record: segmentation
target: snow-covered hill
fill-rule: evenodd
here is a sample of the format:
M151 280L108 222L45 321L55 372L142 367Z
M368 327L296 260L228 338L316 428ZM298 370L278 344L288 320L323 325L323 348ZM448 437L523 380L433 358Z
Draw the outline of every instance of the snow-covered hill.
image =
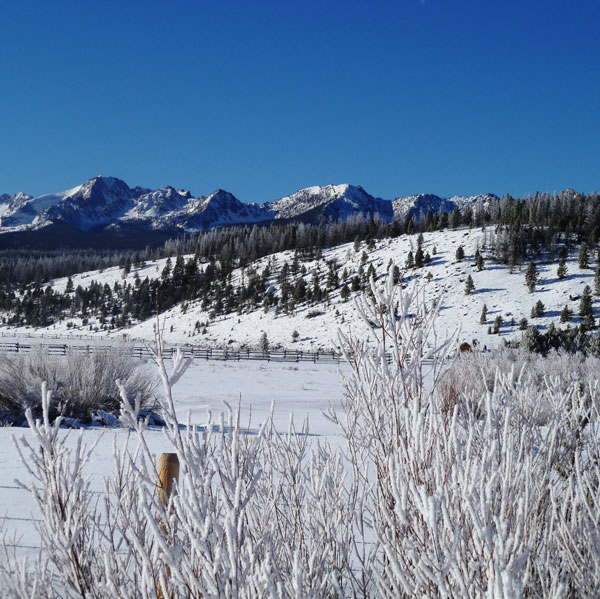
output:
M21 193L11 196L7 194L0 195L0 233L38 230L54 223L64 223L80 231L132 229L143 231L191 232L211 229L220 226L291 220L316 223L331 220L345 220L355 215L376 216L387 222L410 215L418 219L430 210L434 213L449 212L458 206L462 210L467 206L485 203L496 196L457 197L444 199L429 193L392 200L385 200L372 196L361 187L346 184L308 187L275 201L254 204L242 202L230 193L220 189L207 196L192 197L191 192L167 186L157 190L138 187L131 188L119 178L98 176L67 191L35 197Z
M160 316L168 342L214 346L258 346L265 333L271 346L312 350L338 348L338 330L365 336L368 328L359 318L353 300L363 291L353 291L348 301L342 300L341 289L361 270L373 266L379 282L384 282L391 262L401 267L404 285L416 280L422 286L428 303L441 294L443 303L439 318L438 333L444 338L460 328L458 339L472 343L474 339L482 346L496 346L506 339L519 340L522 334L518 324L524 318L544 331L553 321L558 326L561 311L566 304L577 316L581 294L586 283L593 287L594 269L579 270L575 254L568 257L568 275L560 281L556 275L556 264L538 264L539 282L534 293L529 293L525 283L525 268L510 271L509 267L494 262L486 256L494 232L490 227L486 231L463 229L424 233L423 250L432 259L420 269L404 269L408 253L417 249L417 235L378 241L370 251L363 242L357 252L352 243L324 250L321 258L300 263L305 269L290 277L291 285L301 277L311 286L316 272L322 289L327 286L328 265L335 260L340 284L330 291L327 301L314 304L299 303L290 314L271 306L266 311L262 305L215 316L212 305L202 307L201 301L177 305ZM84 325L80 318L65 318L61 323L42 329L0 327L2 334L74 336L89 335L97 338L126 336L152 341L155 318L135 323L128 329L102 330L97 316L91 315ZM89 287L92 281L114 287L115 283L136 285L136 279L159 279L166 263L166 258L132 270L127 275L119 267L73 276L73 286ZM294 259L293 252L287 251L262 258L242 272L238 269L232 273L231 284L236 289L252 270L261 273L269 266L268 293L281 294L279 276L285 263L290 267ZM530 310L539 299L545 306L545 316L532 319ZM498 315L503 319L499 335L488 333ZM483 270L477 270L474 257L479 248L485 259ZM66 278L51 282L54 289L63 292L67 284ZM472 276L475 289L469 296L465 294L467 276ZM464 247L465 259L457 263L456 250L460 246ZM480 318L484 303L487 307L486 323L480 324ZM575 315L571 324L576 325L581 319Z

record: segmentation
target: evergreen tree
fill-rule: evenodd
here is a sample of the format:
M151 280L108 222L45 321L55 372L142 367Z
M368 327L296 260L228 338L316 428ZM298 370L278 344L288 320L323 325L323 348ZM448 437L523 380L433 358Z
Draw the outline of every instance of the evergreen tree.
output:
M599 296L600 296L600 263L595 270L594 283L594 295Z
M497 315L494 321L494 325L493 332L495 334L500 334L500 330L503 324L503 320L501 315Z
M406 269L410 269L414 268L415 265L413 253L412 251L409 251L407 256L406 263Z
M590 331L594 329L596 325L593 315L587 314L583 319L581 326L582 331Z
M340 295L341 299L345 302L350 298L351 292L348 286L344 283L340 291Z
M522 340L522 345L527 351L532 352L539 353L542 348L542 344L541 335L537 328L533 327L529 327L524 334Z
M312 283L313 291L312 289L313 296L313 300L316 304L321 301L321 289L319 281L319 275L317 271L314 271L312 279Z
M370 264L368 269L367 271L367 275L366 282L368 283L372 280L370 279L375 279L377 278L375 269L373 265L374 264Z
M584 288L581 300L580 299L579 315L583 318L590 316L593 318L593 303L592 299L591 290L587 284Z
M581 244L579 255L578 263L580 269L587 269L589 266L589 256L588 247L585 242Z
M534 262L531 262L528 267L525 274L525 283L528 289L529 293L533 293L535 289L538 279L538 274L536 266Z
M531 312L531 316L532 318L541 317L545 314L545 307L542 301L538 300L534 306L532 308Z
M453 229L455 229L460 226L461 222L461 215L459 210L456 206L451 213L449 219L449 226Z
M424 254L421 246L419 245L415 253L414 260L414 264L416 268L420 268L423 266L424 260Z
M475 258L475 262L477 270L480 271L484 268L484 260L478 248L476 251Z
M455 254L456 262L462 262L462 261L464 258L464 250L462 246L463 245L459 245L457 249Z
M558 265L557 272L557 277L560 281L561 280L565 278L567 274L567 269L566 260L565 258L561 258Z
M600 330L591 335L589 339L589 353L595 356L600 357Z
M486 324L487 320L487 306L488 305L484 304L481 313L480 320L480 324L482 325Z
M524 331L527 330L528 324L528 322L526 318L522 318L519 323L519 329Z
M162 271L161 275L162 281L167 280L170 276L172 268L172 262L171 257L168 257L168 258Z
M337 270L337 264L335 260L333 260L329 263L329 267L327 279L327 288L330 290L336 289L339 284L339 276Z
M475 286L472 278L471 275L468 275L465 286L465 295L469 295L475 290Z
M260 338L259 345L260 349L266 353L269 349L269 342L268 338L267 333L263 331Z
M560 322L562 323L570 321L573 315L573 313L567 305L565 305L561 312L560 317Z
M568 256L568 250L566 245L561 245L559 252L559 259L564 260L562 259L566 260Z

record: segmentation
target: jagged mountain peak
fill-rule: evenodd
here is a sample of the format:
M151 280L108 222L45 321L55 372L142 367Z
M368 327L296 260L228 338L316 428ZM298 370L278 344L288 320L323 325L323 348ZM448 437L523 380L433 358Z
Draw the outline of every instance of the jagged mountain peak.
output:
M168 185L155 190L142 187L129 187L125 181L116 177L98 175L71 189L58 193L33 197L22 194L0 196L0 216L2 220L2 232L34 229L61 222L80 230L102 229L153 230L171 232L191 232L223 226L286 220L316 223L329 220L345 220L353 216L376 217L388 222L411 215L418 219L429 211L437 213L476 204L487 204L497 197L490 194L445 199L433 194L421 194L389 200L385 200L372 196L361 186L347 183L318 185L303 188L276 201L254 204L241 202L235 195L221 188L205 196L194 197L191 192Z
M343 184L330 184L323 186L313 186L301 189L270 204L277 213L277 218L295 218L305 213L312 213L315 218L322 217L344 218L352 212L358 212L365 213L374 212L383 207L382 200L377 199L370 195L360 186L356 186L345 183Z

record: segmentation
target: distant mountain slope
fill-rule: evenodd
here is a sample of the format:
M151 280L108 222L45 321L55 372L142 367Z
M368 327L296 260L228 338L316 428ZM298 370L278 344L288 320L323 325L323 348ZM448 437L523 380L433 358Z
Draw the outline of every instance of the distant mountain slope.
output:
M539 283L532 294L525 283L525 271L494 261L489 250L495 233L495 226L484 228L463 228L423 233L423 250L431 258L420 268L406 268L407 256L414 248L417 236L405 235L390 239L375 240L371 249L364 243L348 243L323 249L322 258L304 257L295 275L291 269L297 256L289 250L261 258L232 272L230 296L237 299L230 308L219 311L216 307L219 300L225 306L226 300L204 292L195 299L177 304L160 315L168 342L227 347L258 347L265 332L272 348L279 346L313 351L338 348L338 330L354 332L359 338L367 338L368 326L360 316L352 299L365 292L362 288L354 288L353 279L371 267L379 283L386 282L391 261L399 267L404 286L416 280L422 285L428 305L441 295L442 301L437 332L443 338L460 329L457 342L477 340L479 347L499 345L505 340L519 341L523 335L522 324L523 319L545 333L553 323L556 327L577 326L583 321L579 314L580 298L586 285L594 286L594 268L578 268L578 247L571 248L567 260L567 274L562 280L556 277L557 262L538 263ZM109 337L122 339L124 335L151 341L154 337L155 314L134 321L130 328L110 328L111 313L104 318L101 311L88 307L86 315L66 313L65 318L46 328L14 327L0 323L0 330L5 334L35 334L67 336L91 335L98 339ZM114 290L116 283L136 289L139 282L163 280L167 257L135 267L128 272L118 267L72 275L73 287L89 288L93 281ZM328 289L327 297L320 300L298 300L293 308L285 308L282 274L285 263L287 294L303 280L307 290L313 289L317 279L322 290ZM247 288L250 276L259 280L265 276L264 291L257 301L241 300L241 286ZM64 293L69 282L67 277L48 283L57 292ZM531 310L541 300L545 307L544 315L532 317ZM568 324L561 322L561 314L566 305L571 311ZM600 315L600 302L594 295L593 305L595 321ZM339 275L337 283L328 281L332 264ZM479 250L486 261L480 270L474 257ZM457 262L456 249L463 246L465 258ZM475 286L469 294L465 292L469 276ZM278 298L278 302L264 303L267 294ZM116 291L112 296L111 306L119 299ZM351 289L346 297L342 294L344 286ZM209 265L205 262L199 266L204 271ZM492 334L497 325L498 334Z
M80 231L106 231L110 233L156 231L173 234L209 230L216 227L277 221L294 221L312 223L333 220L345 220L355 215L375 216L387 222L410 215L418 219L428 212L449 212L458 207L462 210L471 205L484 204L497 196L487 195L468 197L456 196L447 200L431 193L387 200L374 197L361 187L345 184L308 187L275 201L257 204L243 203L229 192L219 189L207 196L193 197L190 192L168 186L155 190L139 187L132 188L119 178L99 176L67 191L35 197L21 193L11 196L7 194L0 195L0 233L34 232L61 223Z

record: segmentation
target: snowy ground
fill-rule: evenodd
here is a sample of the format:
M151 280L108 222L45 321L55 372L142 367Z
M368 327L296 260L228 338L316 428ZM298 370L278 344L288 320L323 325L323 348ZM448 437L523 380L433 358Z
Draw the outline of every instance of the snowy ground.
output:
M508 267L486 259L485 268L479 272L475 269L474 256L476 249L489 247L491 231L459 229L424 234L424 252L431 255L432 261L421 269L405 271L406 279L417 278L425 284L428 301L441 294L444 300L439 320L439 333L444 337L460 327L460 340L470 342L474 339L489 347L497 345L504 339L519 339L522 334L518 325L523 317L543 330L552 322L559 324L560 311L567 304L576 315L579 308L578 301L569 300L569 296L580 296L585 284L593 285L593 269L579 270L574 254L569 257L567 278L558 281L555 264L538 264L539 282L535 292L530 295L524 283L524 268L510 273ZM194 331L195 322L209 322L209 313L193 302L184 313L179 305L161 316L167 342L208 346L258 346L262 333L266 332L271 346L308 350L338 348L338 330L350 331L359 336L366 334L366 326L358 319L353 301L342 302L338 290L331 294L327 304L300 307L293 315L277 315L272 308L266 315L262 308L240 315L233 313L210 322L205 333ZM78 319L69 319L45 329L0 327L0 335L76 337L99 339L127 337L138 340L153 340L155 319L151 318L128 329L109 333L93 330L96 321L83 327ZM373 264L380 279L384 278L390 259L403 269L408 250L416 251L417 235L379 241L375 249L368 253L368 264ZM346 268L351 276L358 270L365 243L354 253L353 244L345 244L325 251L321 262L307 262L305 279L310 282L314 270L318 265L323 281L327 273L327 261L336 258L341 272ZM93 280L113 286L115 282L123 283L122 270L114 268L101 272L85 273L73 277L74 286L87 286ZM166 261L161 260L143 267L138 271L139 277L159 277ZM540 299L546 307L546 316L531 320L531 307ZM499 314L505 320L500 335L488 335L488 328ZM292 260L292 252L276 254L277 268ZM472 275L476 291L467 297L464 292L467 275ZM465 258L461 263L456 263L455 254L459 245L464 246ZM480 324L480 315L484 303L488 309L487 324ZM61 278L51 284L58 290L65 290L66 280ZM262 271L270 256L256 262L255 266ZM299 333L299 342L293 343L292 335L295 330ZM133 269L126 279L131 283L136 273ZM234 285L239 281L240 271L233 275ZM320 314L309 318L311 312ZM76 325L69 328L67 322Z
M295 365L261 362L210 362L197 360L193 362L173 390L178 418L185 423L189 414L192 424L205 424L209 410L217 421L219 412L226 410L225 401L235 408L239 405L241 409L241 424L252 432L269 417L272 404L277 430L287 431L291 413L299 429L305 417L309 419L310 434L338 443L337 430L321 413L331 405L338 406L343 392L339 372L348 366L301 364ZM0 487L0 528L6 532L8 544L16 544L19 554L34 554L39 541L35 528L36 508L28 492L15 488L15 478L27 483L30 479L25 468L19 459L13 441L23 436L31 440L29 429L0 427L0 470L4 474ZM93 489L101 491L103 478L112 472L112 449L115 439L120 446L128 441L129 433L122 429L89 429L81 432L86 443L97 443L90 471ZM172 450L162 432L154 430L145 432L151 449L157 455ZM69 443L75 445L79 432L68 432Z

